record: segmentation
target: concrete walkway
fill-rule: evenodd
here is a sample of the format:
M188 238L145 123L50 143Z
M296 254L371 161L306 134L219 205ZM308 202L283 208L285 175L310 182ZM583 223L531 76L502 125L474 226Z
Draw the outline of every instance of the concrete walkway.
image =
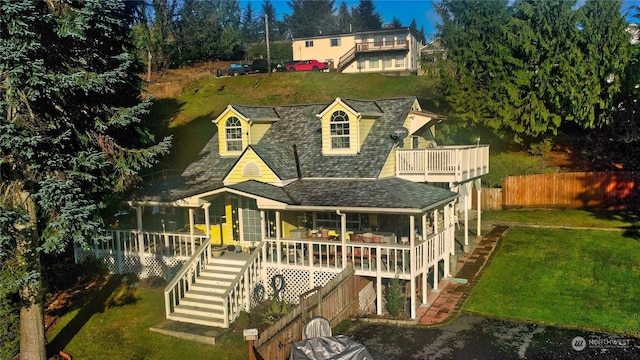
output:
M464 303L470 291L479 279L479 276L496 246L499 239L510 227L502 225L496 226L484 236L474 239L475 247L473 251L458 258L456 266L457 272L453 276L460 279L467 279L467 284L444 280L439 281L438 291L433 291L428 295L427 303L432 305L420 306L417 310L418 324L431 325L441 323L454 318L461 310Z

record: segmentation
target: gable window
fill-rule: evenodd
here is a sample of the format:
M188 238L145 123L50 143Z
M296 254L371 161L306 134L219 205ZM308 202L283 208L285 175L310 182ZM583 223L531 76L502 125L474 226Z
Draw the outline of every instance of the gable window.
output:
M225 125L225 129L226 139L227 151L242 151L242 130L241 123L239 119L235 117L231 117L227 119Z
M314 45L314 44L313 40L308 40L306 41L305 42L305 47L313 47Z
M341 149L350 148L349 135L350 137L349 122L349 117L345 112L341 111L336 111L331 115L330 124L330 129L331 149Z
M330 45L331 47L335 47L340 46L340 38L333 38L331 39L330 40Z

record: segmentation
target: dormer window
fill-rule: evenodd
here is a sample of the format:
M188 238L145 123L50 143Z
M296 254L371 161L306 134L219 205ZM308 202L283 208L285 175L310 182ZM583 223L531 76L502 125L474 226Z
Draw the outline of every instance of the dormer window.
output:
M231 152L238 151L242 151L242 129L240 120L236 117L229 117L226 121L225 125L226 143L227 147L227 151Z
M346 149L350 148L350 139L349 118L347 114L343 111L336 111L331 115L330 122L330 129L331 149Z

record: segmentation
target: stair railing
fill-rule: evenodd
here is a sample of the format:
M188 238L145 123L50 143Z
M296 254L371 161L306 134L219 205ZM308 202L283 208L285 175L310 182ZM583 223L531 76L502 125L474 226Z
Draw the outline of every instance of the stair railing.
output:
M251 303L251 291L257 283L261 282L262 258L262 248L265 242L260 242L260 244L256 247L248 260L222 296L223 301L224 321L224 327L228 328L230 324L237 318L241 310L249 310Z
M211 241L207 239L196 250L193 256L184 264L180 270L167 285L164 290L165 304L165 309L166 317L168 318L175 308L185 296L190 287L196 280L209 262L211 257Z

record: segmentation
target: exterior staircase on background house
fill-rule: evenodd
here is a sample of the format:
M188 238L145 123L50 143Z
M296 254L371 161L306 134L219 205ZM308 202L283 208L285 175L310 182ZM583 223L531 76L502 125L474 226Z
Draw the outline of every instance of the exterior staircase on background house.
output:
M224 308L223 295L231 285L233 281L240 273L243 267L246 263L246 260L234 259L227 259L223 258L214 258L200 274L175 309L167 318L171 320L202 325L217 327L224 327Z

